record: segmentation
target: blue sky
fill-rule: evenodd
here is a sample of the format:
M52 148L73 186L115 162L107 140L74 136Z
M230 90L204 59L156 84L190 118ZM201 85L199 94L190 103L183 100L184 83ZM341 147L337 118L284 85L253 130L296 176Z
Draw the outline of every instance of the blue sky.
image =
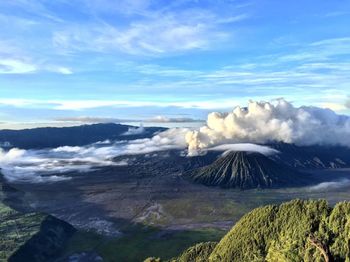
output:
M34 125L63 124L75 122L87 122L93 119L152 119L156 116L163 116L166 121L177 118L186 120L195 119L205 119L207 113L215 110L229 110L238 104L245 105L248 100L269 100L283 97L297 105L310 105L330 108L340 113L350 114L350 1L343 0L325 1L320 0L294 1L266 0L200 0L161 1L157 0L2 0L0 6L0 128L17 127L24 122Z

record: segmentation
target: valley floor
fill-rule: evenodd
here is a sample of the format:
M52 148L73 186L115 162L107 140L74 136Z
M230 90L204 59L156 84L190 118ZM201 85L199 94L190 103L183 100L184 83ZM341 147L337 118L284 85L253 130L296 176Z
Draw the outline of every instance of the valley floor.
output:
M26 209L29 205L31 210L48 213L68 222L82 231L75 235L66 251L65 256L75 252L90 251L95 251L107 261L138 261L153 255L169 258L178 254L190 245L199 242L216 240L220 239L231 226L246 213L256 207L267 204L278 203L296 198L307 199L326 198L331 205L337 202L345 200L350 201L350 169L311 171L316 176L324 177L327 182L314 186L299 188L252 190L240 190L213 188L198 185L182 179L179 172L171 170L160 170L155 167L149 173L149 167L126 167L120 166L103 168L87 173L77 173L72 180L48 184L12 184L23 193L17 197L21 199L11 203L18 209Z

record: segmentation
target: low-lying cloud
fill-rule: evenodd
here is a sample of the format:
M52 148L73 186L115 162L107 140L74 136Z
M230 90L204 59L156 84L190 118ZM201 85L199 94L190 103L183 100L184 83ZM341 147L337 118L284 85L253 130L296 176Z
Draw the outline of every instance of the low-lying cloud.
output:
M320 191L329 190L333 190L350 186L350 179L342 179L338 181L324 182L323 182L317 185L310 187L310 191Z
M78 116L80 117L64 117L56 118L55 121L62 122L70 122L87 123L89 124L94 123L119 123L123 121L121 120L116 118L100 117Z
M213 112L208 115L207 124L198 130L190 131L186 134L186 139L189 151L193 154L203 149L218 145L230 143L254 143L263 144L271 142L277 142L294 143L298 145L312 145L316 144L325 145L337 145L350 146L350 118L346 116L337 114L331 110L314 107L295 107L290 103L282 99L278 99L275 103L250 101L247 107L235 107L233 111L228 113L223 113Z
M185 123L200 122L204 122L204 121L200 119L196 119L187 117L172 117L160 116L156 116L156 117L146 120L146 122L161 123Z
M14 148L7 151L0 148L0 163L1 171L9 181L38 183L45 182L55 182L70 179L74 176L74 172L86 172L96 168L105 166L128 165L127 159L122 161L117 162L113 160L114 157L122 155L130 155L145 154L158 151L177 149L186 149L185 134L190 130L183 128L174 128L160 133L150 138L131 140L133 141L115 141L117 142L106 141L100 142L85 146L64 146L52 149L32 150L25 150Z
M131 127L124 133L122 134L125 135L139 135L145 133L146 129L145 131L145 128L142 126L138 127Z
M260 153L267 156L277 154L280 152L267 146L257 145L258 144L244 143L238 143L236 144L225 144L213 147L208 149L210 151L224 151L224 153L231 152L231 151L250 152L255 152Z

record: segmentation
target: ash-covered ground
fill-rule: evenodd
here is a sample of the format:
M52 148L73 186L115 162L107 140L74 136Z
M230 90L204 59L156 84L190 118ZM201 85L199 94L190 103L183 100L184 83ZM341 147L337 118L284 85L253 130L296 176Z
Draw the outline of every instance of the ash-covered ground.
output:
M23 201L17 201L24 208L29 206L36 211L43 211L54 215L70 223L78 228L90 230L109 236L117 236L131 225L138 224L158 227L164 230L183 230L203 228L212 228L229 229L243 214L260 205L276 203L296 198L326 198L331 204L339 201L350 200L350 169L332 169L312 170L308 171L318 182L313 185L298 188L262 189L241 190L237 189L225 189L200 185L187 180L182 177L183 170L189 167L198 167L216 158L218 154L212 153L204 157L190 158L183 156L180 150L173 150L134 156L119 156L113 161L126 161L128 165L118 166L100 167L91 171L83 172L72 172L56 174L64 177L68 176L72 179L48 183L10 183L24 193L18 197Z

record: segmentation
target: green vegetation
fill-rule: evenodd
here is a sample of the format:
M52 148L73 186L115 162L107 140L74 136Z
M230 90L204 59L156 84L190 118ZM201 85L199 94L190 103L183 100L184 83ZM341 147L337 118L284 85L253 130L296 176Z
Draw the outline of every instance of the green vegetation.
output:
M256 209L245 215L217 245L211 253L210 251L214 244L203 243L188 249L174 261L182 262L201 261L211 261L216 262L220 261L247 262L270 261L276 262L299 261L311 262L336 261L350 261L350 202L342 202L337 204L333 209L328 206L327 202L323 200L313 201L294 200L280 205L270 205Z
M163 231L156 228L134 226L129 228L125 231L125 235L118 238L104 238L99 235L87 232L77 232L68 243L65 251L66 255L87 251L95 251L106 261L142 261L148 257L150 257L148 261L157 261L155 257L151 259L152 256L167 259L177 256L186 248L197 243L204 241L218 241L225 233L224 231L215 229L205 229L186 231Z
M43 220L45 216L38 214L34 213L26 214L22 214L6 206L0 202L0 261L7 261L10 256L21 246L26 242L35 234L40 230L40 225Z
M18 212L5 205L0 202L0 261L50 261L54 258L59 256L66 242L73 234L75 230L72 226L65 222L51 216L37 213L24 213Z
M201 262L206 262L217 244L217 242L207 242L203 243L200 243L188 249L179 257L171 261L172 262L186 262L190 261Z

